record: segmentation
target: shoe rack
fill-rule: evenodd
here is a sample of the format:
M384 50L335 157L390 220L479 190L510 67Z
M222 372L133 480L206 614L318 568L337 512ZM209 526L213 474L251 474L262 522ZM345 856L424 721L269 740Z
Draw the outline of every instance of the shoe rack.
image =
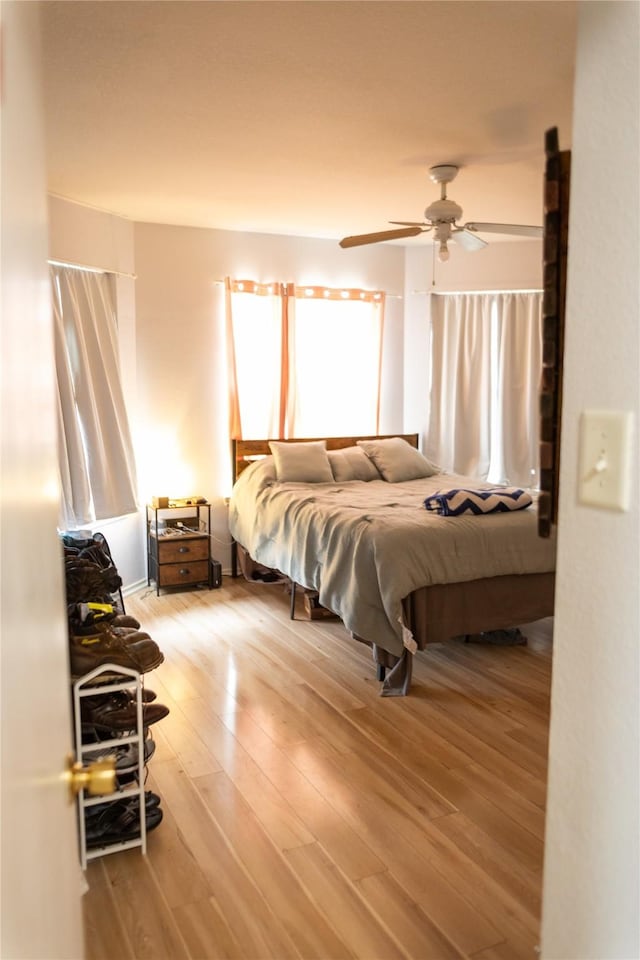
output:
M91 796L91 779L81 780L77 797L79 850L82 869L91 861L107 854L138 847L146 854L148 832L160 824L162 816L159 796L145 789L147 763L156 748L148 728L169 713L169 708L155 702L155 694L144 686L143 675L160 665L164 658L158 646L134 618L126 614L119 576L106 541L101 534L90 535L62 534L64 552L74 734L76 761L87 773L94 760L112 759L115 770L115 791L107 795Z
M113 749L114 758L123 746L130 744L137 748L137 785L131 788L117 789L113 795L92 797L81 790L78 797L79 842L81 863L84 870L89 861L105 854L140 846L142 853L146 854L145 765L145 730L143 721L142 678L137 671L119 666L106 664L91 671L73 684L74 724L76 759L81 760L89 754ZM82 698L111 695L115 693L128 693L136 705L136 727L131 733L112 737L96 743L83 743L82 720ZM138 837L103 844L87 845L87 825L92 810L122 801L128 798L138 799Z

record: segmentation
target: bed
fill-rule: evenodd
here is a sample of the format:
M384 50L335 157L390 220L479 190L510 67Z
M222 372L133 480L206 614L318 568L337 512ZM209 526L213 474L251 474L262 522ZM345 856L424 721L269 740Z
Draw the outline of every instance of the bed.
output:
M461 487L485 489L491 485L443 472L419 454L417 434L287 440L233 440L234 484L229 509L233 574L237 574L238 553L267 570L276 571L295 585L317 591L320 604L340 617L353 638L371 645L383 696L406 695L410 688L414 653L432 643L460 636L513 627L553 615L555 541L538 537L535 501L526 509L478 515L444 516L425 510L425 500L440 491Z

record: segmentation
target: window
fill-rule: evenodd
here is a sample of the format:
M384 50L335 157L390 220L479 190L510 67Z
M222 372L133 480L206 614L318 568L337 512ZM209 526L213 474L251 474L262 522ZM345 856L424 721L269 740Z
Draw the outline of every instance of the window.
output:
M377 432L379 421L381 358L385 293L355 289L338 289L277 283L271 284L226 280L227 330L231 392L230 400L232 437L255 437L319 436Z
M123 515L137 510L134 455L119 374L114 287L113 276L75 268L51 266L57 380L59 393L59 459L62 494L61 526L71 529L96 521Z

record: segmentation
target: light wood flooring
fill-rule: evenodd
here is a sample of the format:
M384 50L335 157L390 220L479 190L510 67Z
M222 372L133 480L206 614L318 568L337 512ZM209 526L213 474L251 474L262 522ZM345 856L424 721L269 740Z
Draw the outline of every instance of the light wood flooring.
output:
M147 588L126 600L127 609L162 648L166 661L144 679L172 712L151 728L157 746L146 785L161 796L164 822L149 835L147 856L136 849L103 857L88 866L89 892L83 896L87 960L134 958L233 958L239 960L377 958L505 960L536 957L540 916L552 620L527 626L528 646L496 647L450 641L416 655L412 692L407 698L381 698L370 649L352 640L339 622L289 620L289 598L281 585L251 584L225 577L222 588L161 595Z

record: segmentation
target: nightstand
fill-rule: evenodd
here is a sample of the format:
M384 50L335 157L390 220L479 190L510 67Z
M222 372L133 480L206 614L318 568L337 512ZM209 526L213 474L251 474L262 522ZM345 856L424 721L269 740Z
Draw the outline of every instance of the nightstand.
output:
M157 596L162 588L193 587L199 584L206 584L210 590L213 586L210 542L211 504L207 502L186 506L158 508L147 504L146 513L147 543L147 584L155 580Z

